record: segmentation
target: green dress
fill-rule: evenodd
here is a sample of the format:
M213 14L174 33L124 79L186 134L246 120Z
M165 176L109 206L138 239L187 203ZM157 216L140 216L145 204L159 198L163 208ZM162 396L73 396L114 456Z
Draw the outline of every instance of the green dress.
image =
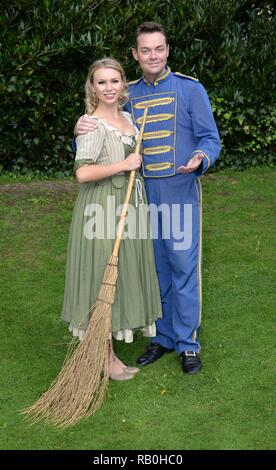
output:
M106 266L113 250L115 235L115 229L120 213L119 207L123 204L128 184L129 171L98 182L82 183L75 205L70 229L62 319L69 323L69 328L75 336L82 338L89 321L89 310L96 302ZM162 313L159 288L156 274L147 200L142 177L137 173L134 187L132 192L124 236L120 246L118 276L115 299L112 309L112 333L115 338L129 342L133 342L133 331L140 328L146 336L155 336L155 320L161 317ZM74 170L84 165L97 164L109 164L120 161L134 151L135 143L135 136L126 136L97 118L98 126L96 130L85 135L77 137L77 150ZM129 114L124 113L126 118L131 119Z

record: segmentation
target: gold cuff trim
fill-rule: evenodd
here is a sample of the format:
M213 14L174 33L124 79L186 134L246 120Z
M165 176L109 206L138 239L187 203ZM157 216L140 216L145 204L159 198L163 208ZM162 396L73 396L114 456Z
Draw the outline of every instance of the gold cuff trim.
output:
M168 120L174 118L174 114L164 113L161 114L151 115L147 117L146 122L147 123L151 123ZM136 120L137 125L138 124L142 124L143 115Z
M197 153L201 153L203 154L206 159L207 157L208 163L207 169L206 172L209 168L211 163L210 164L210 160L207 154L201 150L199 149L195 150L192 154L193 155Z
M173 164L169 162L163 162L165 163L150 164L146 165L145 168L146 170L151 171L160 171L168 169L174 166L173 165Z
M164 98L159 98L153 99L146 101L142 101L134 105L134 108L139 109L144 109L146 106L151 107L157 106L170 104L175 101L175 98L173 97L162 97Z
M167 153L174 149L173 148L173 147L166 145L168 146L159 146L144 148L143 151L144 155L153 155Z
M149 140L153 139L170 137L174 132L173 131L165 130L160 130L162 131L145 132L143 135L143 140Z

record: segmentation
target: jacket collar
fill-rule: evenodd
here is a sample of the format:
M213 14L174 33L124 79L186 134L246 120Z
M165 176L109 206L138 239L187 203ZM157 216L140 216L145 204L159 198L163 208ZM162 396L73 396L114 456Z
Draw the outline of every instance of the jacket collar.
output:
M164 73L153 82L152 83L150 82L143 76L143 79L146 84L150 86L155 85L153 86L157 86L158 85L160 81L162 81L166 80L169 76L171 72L170 68L167 66L165 69Z

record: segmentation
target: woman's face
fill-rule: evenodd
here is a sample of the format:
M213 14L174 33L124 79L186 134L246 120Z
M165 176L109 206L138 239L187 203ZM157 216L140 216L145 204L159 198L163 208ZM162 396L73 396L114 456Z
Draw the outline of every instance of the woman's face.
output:
M120 72L117 71L112 68L100 68L94 72L92 88L100 102L106 104L113 104L119 101L119 98L124 85Z

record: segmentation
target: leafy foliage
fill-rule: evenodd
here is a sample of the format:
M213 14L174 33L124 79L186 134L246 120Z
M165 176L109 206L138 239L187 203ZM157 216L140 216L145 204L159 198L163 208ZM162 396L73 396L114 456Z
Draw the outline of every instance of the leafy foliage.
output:
M241 169L254 165L275 163L275 112L272 105L275 94L275 74L273 66L273 41L275 44L275 19L272 2L266 1L229 0L222 2L218 0L142 0L138 2L130 0L91 0L3 1L0 19L0 43L1 47L0 70L1 117L0 137L1 169L26 174L54 173L71 174L73 155L71 149L71 141L75 119L84 112L84 83L88 67L95 59L105 56L114 56L123 63L129 79L133 79L140 75L140 71L133 59L130 51L134 31L139 23L145 20L158 20L167 28L170 45L170 65L173 70L198 77L208 90L225 149L218 166L230 166Z

